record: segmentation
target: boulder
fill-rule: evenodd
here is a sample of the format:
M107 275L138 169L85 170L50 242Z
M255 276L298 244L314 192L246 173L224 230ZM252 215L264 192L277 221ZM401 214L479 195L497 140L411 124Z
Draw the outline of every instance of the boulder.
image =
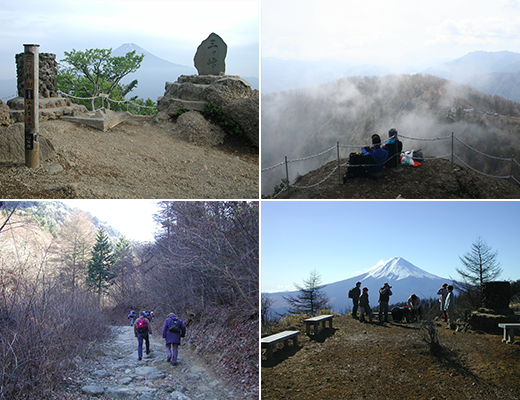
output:
M0 126L9 126L10 124L10 109L4 102L0 100Z
M224 142L225 132L219 127L206 120L200 113L194 111L190 111L180 115L172 131L173 135L185 141L199 145L215 146Z
M25 162L25 140L24 123L16 123L8 127L0 127L0 162L8 162L21 163ZM55 154L55 150L50 140L40 135L39 139L40 161L46 160L50 158Z

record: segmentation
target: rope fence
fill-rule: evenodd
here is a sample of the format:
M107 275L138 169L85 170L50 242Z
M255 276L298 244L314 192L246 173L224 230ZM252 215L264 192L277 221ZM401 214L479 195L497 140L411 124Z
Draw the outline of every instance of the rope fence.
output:
M134 102L130 100L125 100L117 101L109 98L109 94L101 93L96 96L88 97L80 97L71 95L58 90L58 93L66 97L82 100L93 100L99 98L105 99L112 103L121 104L127 104L127 111L128 109L128 104L132 104L138 107L151 109L155 109L155 107L142 105Z
M292 187L300 189L306 189L318 186L326 181L337 171L340 183L341 183L341 168L349 166L348 162L340 164L340 148L345 148L349 149L353 148L358 149L365 147L360 145L348 145L340 144L338 140L336 145L319 153L310 156L294 159L289 159L285 155L285 160L269 167L261 169L261 172L270 171L285 165L286 175L286 185L277 193L272 197L275 198L282 193ZM451 140L451 153L441 156L425 156L424 159L438 159L440 158L447 159L451 158L452 165L455 159L461 164L475 172L488 177L503 179L511 179L515 182L520 185L520 181L513 175L514 164L520 167L520 163L513 156L509 157L497 157L482 152L465 143L452 132L451 135L434 138L416 138L399 135L400 138L419 141L436 141ZM327 177L326 177L319 182L309 186L299 186L295 184L291 184L289 178L289 164L291 163L309 160L321 156L335 149L337 149L337 164ZM510 174L506 175L492 175L476 169L465 162L454 152L454 142L456 141L470 150L480 155L496 160L510 162L511 164ZM380 164L356 164L356 166L376 166ZM399 155L395 154L390 159Z

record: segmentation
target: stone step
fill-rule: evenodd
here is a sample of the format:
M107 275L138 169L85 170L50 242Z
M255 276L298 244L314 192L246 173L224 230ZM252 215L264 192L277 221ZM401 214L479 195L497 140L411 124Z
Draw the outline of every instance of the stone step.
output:
M39 117L40 121L50 120L54 120L59 118L63 116L71 116L84 114L87 111L85 107L81 105L74 104L66 107L46 108L39 108ZM10 113L11 123L24 122L25 112L22 108L22 110L11 110Z
M55 108L70 107L72 104L69 98L55 97L48 98L39 98L39 108L42 109L51 108ZM11 110L24 110L24 97L18 97L8 100L7 104Z

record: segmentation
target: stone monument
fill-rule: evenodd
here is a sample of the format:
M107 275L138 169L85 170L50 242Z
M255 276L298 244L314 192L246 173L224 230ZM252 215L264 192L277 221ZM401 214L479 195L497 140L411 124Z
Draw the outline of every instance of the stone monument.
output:
M194 59L194 63L199 75L216 75L225 74L225 59L227 52L227 46L220 36L214 33L211 33L206 40L203 41L198 47Z

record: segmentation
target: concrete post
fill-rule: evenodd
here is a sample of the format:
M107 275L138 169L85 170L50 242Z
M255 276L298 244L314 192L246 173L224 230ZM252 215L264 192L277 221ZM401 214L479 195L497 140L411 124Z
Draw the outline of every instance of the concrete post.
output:
M40 166L39 153L39 45L35 44L24 44L24 100L25 122L25 158L26 166L30 168L35 169Z

